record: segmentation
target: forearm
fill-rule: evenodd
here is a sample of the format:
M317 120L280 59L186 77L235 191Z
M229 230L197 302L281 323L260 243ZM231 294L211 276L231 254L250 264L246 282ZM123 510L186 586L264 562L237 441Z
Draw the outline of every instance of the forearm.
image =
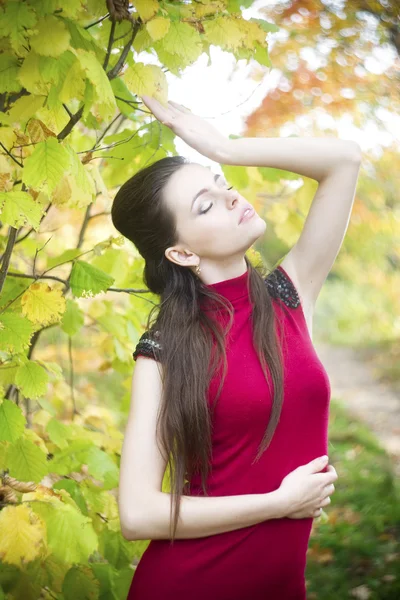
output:
M284 514L284 509L280 494L276 491L265 494L253 494L212 497L182 496L181 501L180 514L176 534L176 539L199 538L239 529L259 523L269 519L283 518ZM170 493L159 492L153 496L151 500L143 504L143 508L136 511L136 523L123 532L124 536L131 540L150 539L170 539Z
M319 182L337 167L345 162L360 161L360 147L355 141L323 137L307 137L271 138L261 137L259 138L247 138L229 139L220 153L220 162L227 165L258 166L270 167L290 171L314 179Z

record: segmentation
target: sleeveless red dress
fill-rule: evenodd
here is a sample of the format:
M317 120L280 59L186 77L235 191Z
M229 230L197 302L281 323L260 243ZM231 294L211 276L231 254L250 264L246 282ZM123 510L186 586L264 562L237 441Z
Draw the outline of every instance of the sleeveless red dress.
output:
M210 496L269 493L277 489L285 476L299 466L328 453L328 419L331 388L327 374L313 347L297 291L287 272L280 265L266 277L265 281L273 302L275 314L283 326L284 386L284 401L279 423L271 443L258 462L251 465L266 428L271 409L272 398L253 344L250 319L252 308L247 287L249 270L240 276L209 285L229 299L235 310L235 319L227 340L228 370L223 389L217 403L214 418L212 474L207 485ZM136 568L127 600L304 600L306 596L305 574L306 556L313 519L268 519L256 525L205 537L190 539L175 539L172 547L169 539L151 540ZM140 339L133 354L135 361L139 354L152 358L152 349L157 342L146 331ZM191 495L203 495L199 478L191 480ZM209 388L209 400L214 398L219 381L214 377Z

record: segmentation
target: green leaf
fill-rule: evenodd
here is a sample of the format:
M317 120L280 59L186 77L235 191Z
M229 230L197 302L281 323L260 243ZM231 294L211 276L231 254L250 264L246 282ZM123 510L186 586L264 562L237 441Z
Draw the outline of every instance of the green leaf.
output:
M177 55L180 59L180 67L184 68L197 60L203 51L203 47L202 40L199 33L192 27L186 23L177 21L171 21L170 28L164 37L158 42L154 43L154 47L158 53L158 48L162 47L167 52L171 55Z
M22 180L28 187L32 187L37 190L45 187L47 192L50 193L54 190L63 177L65 171L69 169L70 165L70 154L54 137L50 137L36 145L32 154L25 159L24 168L22 174Z
M111 459L109 455L94 445L87 451L84 461L87 464L89 473L91 475L96 479L103 481L106 488L111 489L117 487L118 483L118 468L115 462Z
M101 114L102 118L110 118L113 116L116 109L116 104L114 94L109 80L103 68L94 52L89 52L80 48L76 50L76 55L82 68L85 72L87 77L93 85L98 103L102 107Z
M39 502L35 502L29 503L33 511L39 515L45 522L47 527L47 539L48 547L57 559L68 564L77 563L82 563L87 564L89 557L98 547L98 539L92 525L91 519L84 516L69 504L65 504L59 501L53 501Z
M262 19L256 18L250 18L249 21L257 23L266 33L272 32L274 33L280 31L280 28L275 24Z
M0 329L1 335L0 346L0 350L6 351L12 353L19 353L29 347L29 342L33 332L33 325L31 321L19 313L5 312L0 314Z
M241 13L241 7L246 8L248 8L253 4L254 0L228 0L228 3L226 7L227 10L232 13L239 12Z
M26 420L20 408L8 399L0 400L0 440L3 441L15 442L22 434L25 428Z
M135 553L134 545L130 542L124 539L120 531L113 531L108 529L104 529L99 536L99 550L106 560L118 570L131 564L133 558Z
M47 95L51 86L52 82L46 82L40 70L40 63L41 59L47 59L50 57L42 57L34 52L32 50L26 57L17 75L19 81L26 90L34 94L42 94Z
M74 149L69 145L65 143L65 150L69 153L70 157L70 163L71 167L70 171L74 178L74 180L79 188L82 192L91 194L94 199L95 192L96 192L93 180L78 156Z
M37 21L37 17L33 9L27 3L16 0L8 0L8 3L2 3L2 9L0 21L0 37L10 37L10 41L12 48L17 55L25 51L23 46L27 44L26 36L31 33L31 28L34 27Z
M15 375L20 365L15 359L14 361L6 362L2 365L0 365L0 386L5 389L0 391L3 397L5 394L5 390L8 386L13 384L15 379ZM136 341L136 335L135 338Z
M37 96L30 94L31 95L24 96L20 98L13 103L8 113L11 123L17 122L21 124L20 125L25 123L39 111L43 106L45 102L45 95ZM31 156L24 159L25 166Z
M21 83L17 80L17 76L20 68L20 64L16 57L10 54L4 53L0 55L0 93L9 92L19 92L22 88Z
M68 440L70 432L68 426L56 419L52 417L47 424L46 429L51 441L56 444L59 448L63 449L68 446Z
M46 56L58 57L59 56L68 49L70 40L70 33L62 20L53 15L49 15L40 19L36 25L35 29L36 33L30 39L30 45L38 54Z
M92 28L87 30L78 23L70 20L65 20L66 24L69 30L71 38L71 46L76 49L80 48L89 52L94 51L100 61L103 55L104 57L104 51L101 45L99 45L97 41L91 34ZM88 13L92 15L94 20L95 20L94 14L95 10L91 8L87 7ZM101 3L97 6L101 7Z
M63 315L61 324L61 328L68 336L72 337L81 330L84 324L84 315L77 303L70 299L66 299L66 309Z
M94 575L90 567L88 566L78 565L80 566L74 566L69 570L65 576L62 587L63 596L65 600L75 600L79 597L79 600L97 600L99 597L99 592L100 584Z
M51 472L57 473L61 475L66 475L74 471L79 471L85 460L86 453L93 444L92 440L82 439L76 440L69 443L67 447L56 453L51 463Z
M111 86L115 95L128 101L130 101L138 104L138 100L137 96L131 93L123 79L120 76L111 80ZM120 100L116 99L117 105L121 113L125 115L129 118L136 121L137 119L137 114L136 110L135 105L128 105L127 103Z
M115 586L118 575L117 570L112 565L104 563L91 563L91 568L100 584L100 598L108 600L119 600L127 597L127 594L123 595L118 595ZM132 581L133 571L131 571L131 579Z
M106 273L88 263L81 261L76 261L71 272L70 281L72 293L77 297L91 297L96 295L103 291L106 291L111 286L115 279Z
M7 451L7 465L11 476L22 481L39 483L48 472L48 465L46 455L41 449L29 440L21 437L9 447Z
M48 377L46 370L35 361L30 360L26 360L26 362L18 368L15 379L15 384L21 391L24 396L34 399L37 398L45 393L47 389Z
M69 493L71 497L74 501L84 516L88 516L88 511L86 503L81 491L79 484L75 480L71 479L61 479L53 485L53 490L64 490Z
M21 191L11 191L7 192L0 192L0 213L2 222L13 227L18 228L27 224L31 225L36 232L39 229L41 218L45 211L43 206L32 197L29 193Z

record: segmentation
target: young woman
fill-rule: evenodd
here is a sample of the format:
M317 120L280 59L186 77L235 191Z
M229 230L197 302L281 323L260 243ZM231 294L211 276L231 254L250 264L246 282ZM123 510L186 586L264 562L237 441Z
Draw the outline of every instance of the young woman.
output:
M134 573L128 600L305 600L306 554L313 521L330 502L337 473L326 457L330 391L329 378L315 351L311 337L312 312L318 293L337 255L348 224L360 163L358 144L337 139L295 138L246 138L230 140L181 105L171 102L164 106L151 97L142 98L155 116L200 153L223 164L273 166L314 178L320 183L299 241L276 269L266 275L262 265L253 266L245 253L265 231L266 224L242 196L208 168L177 156L167 157L138 172L121 187L113 201L112 220L117 230L134 243L145 262L144 282L162 301L149 314L148 322L133 354L136 361L132 383L132 402L122 450L120 470L119 505L122 534L129 540L151 540ZM170 477L170 494L161 490L164 473Z

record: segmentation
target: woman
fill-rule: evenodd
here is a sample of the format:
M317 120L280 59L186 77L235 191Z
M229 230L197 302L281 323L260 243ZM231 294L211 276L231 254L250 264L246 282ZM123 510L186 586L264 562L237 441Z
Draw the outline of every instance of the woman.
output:
M111 214L116 229L135 244L145 261L144 280L150 290L161 297L161 304L153 309L133 355L136 362L132 383L132 402L121 456L119 506L122 533L128 540L152 540L137 565L128 596L129 600L205 600L304 600L306 555L313 520L329 502L338 475L326 456L330 391L328 376L315 351L310 336L313 289L299 286L295 261L288 257L266 277L262 265L253 266L245 253L265 231L265 223L239 193L205 167L175 156L167 157L136 173L116 193ZM340 187L345 180L348 193L358 176L355 144L341 140L261 139L229 140L190 111L172 101L166 106L144 95L143 100L159 120L206 157L228 164L268 165L288 170L290 163L297 172ZM343 238L344 213L352 207L343 205L336 226L331 218L331 245ZM166 467L170 478L171 494L160 490ZM322 285L324 272L320 270L312 281ZM319 257L326 268L329 255Z

